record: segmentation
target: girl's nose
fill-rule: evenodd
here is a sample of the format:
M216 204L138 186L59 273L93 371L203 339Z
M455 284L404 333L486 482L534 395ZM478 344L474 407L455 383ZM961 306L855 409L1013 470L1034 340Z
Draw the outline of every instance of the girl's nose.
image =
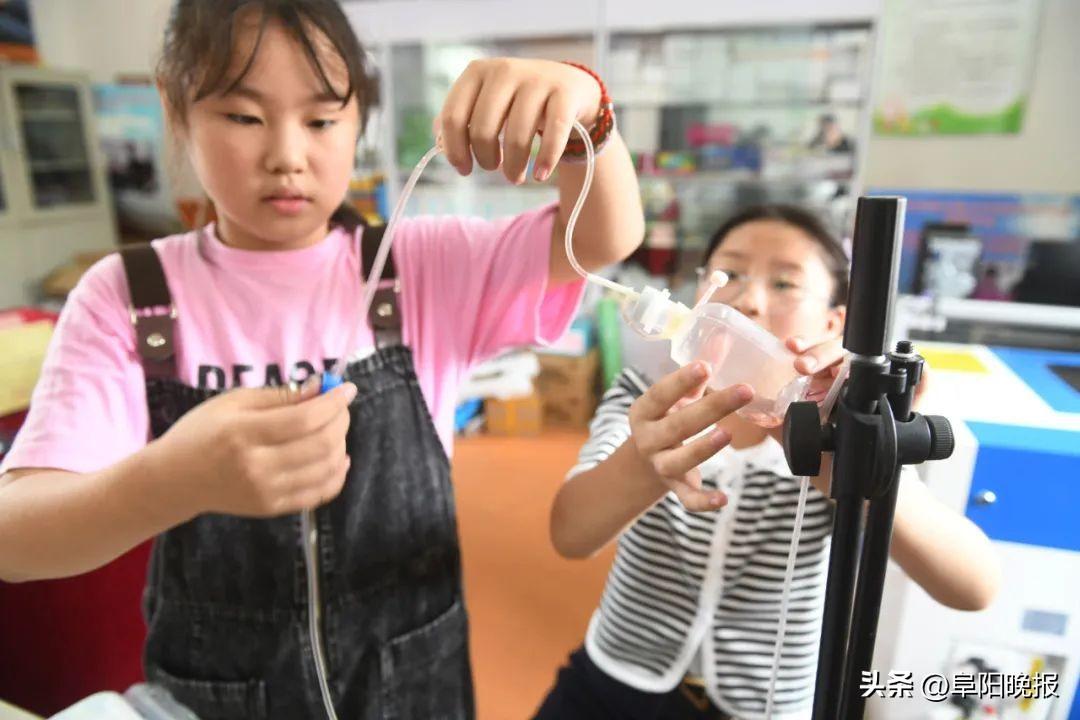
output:
M267 171L274 174L291 175L303 171L305 164L305 135L302 128L296 128L283 124L271 135L265 158L265 163Z
M751 319L755 319L763 315L767 305L766 294L760 283L753 279L749 279L738 286L737 295L729 302L734 308Z

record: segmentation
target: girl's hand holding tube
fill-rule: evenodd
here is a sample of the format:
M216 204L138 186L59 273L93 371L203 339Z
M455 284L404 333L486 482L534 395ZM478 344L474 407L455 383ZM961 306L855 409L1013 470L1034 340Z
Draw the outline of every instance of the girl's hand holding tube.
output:
M544 181L558 162L569 139L574 121L580 121L587 129L596 120L600 106L600 85L588 73L565 63L536 59L493 58L473 61L453 85L435 122L434 133L439 136L448 161L463 175L471 173L473 158L485 170L502 169L505 176L516 184L523 183L534 138L540 130L543 134L535 165L535 180Z
M210 512L252 517L276 516L318 506L336 497L343 486L349 465L345 439L349 424L349 405L356 394L356 387L348 382L320 396L318 381L309 381L298 389L279 387L232 390L204 403L182 417L169 431L147 448L147 466L170 501L178 502L189 516Z

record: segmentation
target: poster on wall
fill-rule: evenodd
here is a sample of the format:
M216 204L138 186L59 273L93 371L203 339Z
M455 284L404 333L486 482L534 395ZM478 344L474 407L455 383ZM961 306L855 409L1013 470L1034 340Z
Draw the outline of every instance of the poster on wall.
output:
M94 85L94 101L98 132L102 149L107 161L108 177L116 205L118 222L122 232L158 234L174 231L179 225L170 185L170 178L163 150L166 139L163 114L157 90L152 86Z
M1034 68L1041 4L1040 0L886 0L882 26L882 56L874 106L874 127L877 134L909 136L972 134L1012 134L1020 132Z

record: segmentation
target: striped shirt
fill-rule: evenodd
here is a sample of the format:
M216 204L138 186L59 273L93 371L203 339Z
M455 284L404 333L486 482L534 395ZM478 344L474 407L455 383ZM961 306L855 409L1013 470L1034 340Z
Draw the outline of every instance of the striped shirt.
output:
M723 490L730 500L721 510L702 513L688 512L670 492L619 536L616 556L599 606L590 621L585 647L593 662L612 677L641 691L664 692L674 689L694 662L699 663L711 701L724 712L742 720L763 718L772 665L783 582L799 492L798 480L790 476L779 444L770 438L755 447L723 450L700 467L703 487ZM790 597L786 634L777 682L774 718L808 718L811 714L833 511L826 497L810 486ZM625 370L606 394L590 426L590 436L568 478L595 467L630 437L628 414L631 403L647 389L647 380L632 370Z

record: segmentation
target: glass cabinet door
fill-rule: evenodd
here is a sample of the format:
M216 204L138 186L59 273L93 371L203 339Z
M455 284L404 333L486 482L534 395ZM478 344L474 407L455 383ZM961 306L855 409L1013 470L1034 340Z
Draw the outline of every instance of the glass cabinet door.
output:
M86 142L86 127L79 87L75 85L25 81L18 81L12 86L16 121L23 145L31 207L37 210L52 209L95 202L95 191L89 149Z

